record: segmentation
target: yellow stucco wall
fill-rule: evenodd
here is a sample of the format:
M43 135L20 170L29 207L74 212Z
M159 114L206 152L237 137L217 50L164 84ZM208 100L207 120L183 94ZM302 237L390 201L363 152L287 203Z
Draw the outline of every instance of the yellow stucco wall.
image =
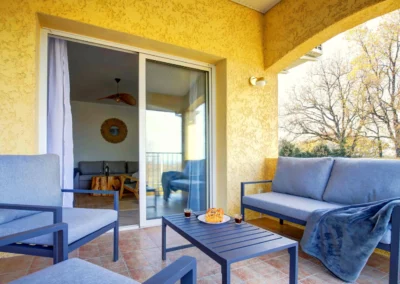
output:
M59 28L81 30L84 34L135 43L151 46L158 42L158 49L196 59L206 58L217 64L217 70L223 70L217 76L217 164L219 172L217 172L218 198L225 201L229 213L239 212L239 185L241 181L271 178L274 171L278 149L277 77L276 72L314 46L342 31L371 18L400 7L399 0L363 0L341 1L284 0L264 16L259 13L227 0L89 0L85 1L73 0L1 0L0 5L0 114L0 154L31 154L37 152L37 88L39 33L38 13L43 14L40 23L50 22L51 18L58 19ZM249 76L265 76L269 83L263 88L252 88L248 83Z
M327 1L317 0L283 0L266 13L264 24L264 42L265 64L266 68L272 72L278 72L285 68L292 62L303 55L314 47L326 41L336 35L371 19L400 8L400 0L331 0Z
M226 175L220 175L227 180L219 184L226 184L228 197L226 201L229 212L238 212L240 181L265 178L265 157L277 156L277 107L276 74L268 74L264 71L263 52L263 15L227 0L156 0L138 1L127 0L81 1L77 0L61 1L31 0L27 1L1 0L0 5L0 97L1 103L0 108L0 153L18 154L37 153L37 134L36 119L38 114L36 109L37 97L36 93L38 60L37 55L39 26L37 13L54 16L134 36L138 36L184 48L186 50L195 50L226 60L226 82L224 103L218 103L218 112L226 114L226 128L220 128L216 131L226 131L226 148L219 151L222 156L226 152ZM266 76L269 84L264 88L253 88L248 83L249 76Z

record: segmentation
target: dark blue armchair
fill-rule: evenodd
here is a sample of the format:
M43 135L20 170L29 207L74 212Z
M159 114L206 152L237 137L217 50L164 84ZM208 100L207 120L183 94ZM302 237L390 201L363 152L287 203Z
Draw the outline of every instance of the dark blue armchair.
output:
M121 284L136 284L137 282L131 279L106 269L77 258L66 260L67 256L67 248L61 245L55 250L61 259L66 261L62 262L21 278L12 282L15 284L39 284L44 283L48 284L71 283L93 284L96 283ZM196 284L196 259L188 256L183 256L173 263L143 283L146 284L173 284L180 280L182 284ZM53 233L59 244L63 244L67 237L68 227L66 223L55 223L55 224L34 229L6 236L0 237L0 248L29 239Z
M36 229L43 226L49 226L62 222L67 223L66 236L61 242L56 233L50 233L29 237L16 243L11 243L0 247L0 251L46 257L52 257L55 264L66 259L70 252L89 242L104 233L112 229L114 230L114 261L118 261L118 238L119 234L118 203L118 191L102 191L102 193L114 195L114 210L104 209L62 208L64 192L83 194L93 193L91 190L69 190L60 188L60 169L58 155L41 155L23 156L1 155L0 163L0 238L6 236ZM67 252L64 257L59 254L61 247Z
M162 175L162 183L164 195L164 198L167 202L171 192L179 190L185 191L189 193L188 198L188 202L187 207L195 211L200 211L206 209L206 164L204 159L201 160L192 160L186 161L185 167L183 172L174 171L164 172Z

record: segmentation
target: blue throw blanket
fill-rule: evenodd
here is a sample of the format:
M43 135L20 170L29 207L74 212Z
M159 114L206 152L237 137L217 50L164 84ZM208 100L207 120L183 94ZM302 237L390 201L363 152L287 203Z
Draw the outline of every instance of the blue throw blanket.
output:
M304 252L319 259L333 274L345 281L352 282L356 280L368 259L384 235L386 230L390 229L391 214L395 206L400 204L400 198L349 206L331 210L317 210L312 213L308 219L304 234L301 242L301 246Z
M168 172L164 172L163 171L161 180L164 194L164 199L167 200L168 200L169 197L172 189L171 186L171 181L178 179L185 177L184 176L182 172L174 171L170 171Z

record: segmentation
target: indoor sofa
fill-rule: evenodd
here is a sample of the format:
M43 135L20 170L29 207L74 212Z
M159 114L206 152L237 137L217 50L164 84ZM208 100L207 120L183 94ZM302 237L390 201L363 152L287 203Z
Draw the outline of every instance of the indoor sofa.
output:
M273 180L246 182L241 182L241 211L244 218L245 208L279 218L281 223L285 220L302 225L306 225L307 219L313 211L320 209L332 209L350 205L359 204L400 197L400 160L340 158L297 158L279 157L276 173ZM391 228L385 234L379 243L378 248L391 252L390 267L390 283L397 283L397 276L399 271L400 233L400 208L395 208L392 214ZM264 193L245 195L245 185L262 183L272 183L272 191Z
M109 168L109 174L112 175L128 174L131 175L139 171L139 163L136 161L127 161L129 162L121 161L80 161L77 168L74 169L74 189L91 189L92 176L100 176L105 175L105 168L107 164Z

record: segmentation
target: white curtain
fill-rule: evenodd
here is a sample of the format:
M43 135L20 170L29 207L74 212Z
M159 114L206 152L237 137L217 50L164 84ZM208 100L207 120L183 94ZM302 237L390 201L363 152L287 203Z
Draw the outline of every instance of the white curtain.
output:
M74 164L73 159L72 118L70 100L70 85L68 61L67 44L65 40L49 38L48 53L49 51L48 64L48 103L47 126L47 153L57 154L60 158L60 166L61 188L66 189L73 189L73 174ZM64 193L63 198L63 207L73 207L73 194L69 193Z

